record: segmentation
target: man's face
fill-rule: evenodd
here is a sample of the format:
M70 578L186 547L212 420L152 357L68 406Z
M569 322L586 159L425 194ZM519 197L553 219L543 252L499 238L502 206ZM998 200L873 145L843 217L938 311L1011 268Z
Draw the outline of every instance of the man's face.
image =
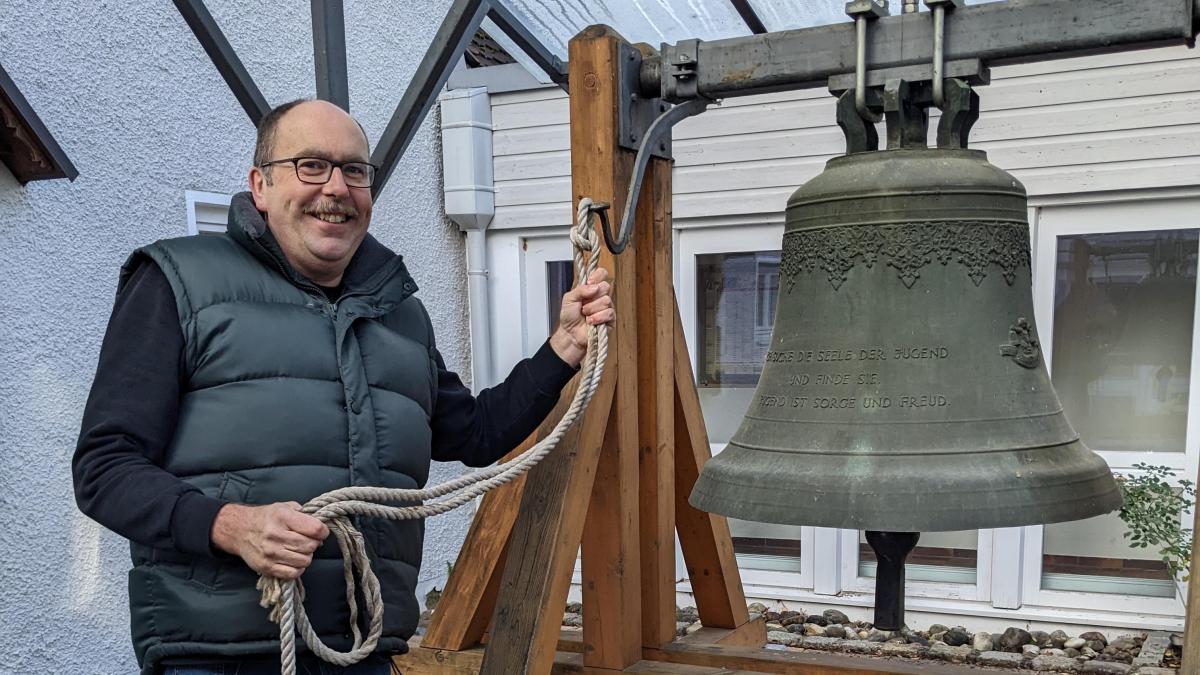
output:
M334 168L328 182L322 185L302 182L298 178L293 164L285 162L270 166L266 171L254 166L250 172L250 184L256 207L266 214L267 223L289 261L299 272L321 285L336 285L367 231L372 210L371 188L347 187L341 168ZM350 161L369 162L369 153L366 139L355 121L343 110L325 101L313 101L301 104L290 110L278 121L271 160L298 157L316 157L338 162Z

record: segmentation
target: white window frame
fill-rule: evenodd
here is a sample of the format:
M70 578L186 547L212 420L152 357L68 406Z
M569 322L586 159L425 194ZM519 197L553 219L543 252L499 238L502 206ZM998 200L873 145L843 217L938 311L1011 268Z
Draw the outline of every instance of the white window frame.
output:
M217 234L225 232L228 220L228 213L232 195L221 193L190 190L185 190L185 197L187 224L187 235L194 235L205 233Z
M1055 270L1057 263L1057 240L1059 236L1182 229L1200 229L1200 189L1176 189L1159 191L1145 190L1082 200L1067 198L1031 200L1034 314L1042 339L1043 356L1048 369L1052 369L1053 353ZM1023 528L1021 600L1026 604L1048 607L1068 607L1085 612L1098 611L1177 617L1182 615L1183 609L1178 599L1095 592L1049 590L1042 588L1045 527L1038 525ZM1116 473L1133 473L1132 465L1142 461L1171 467L1184 477L1195 480L1200 453L1200 291L1198 287L1194 315L1192 353L1193 367L1189 388L1188 416L1184 453L1148 453L1095 449Z
M700 372L696 349L698 330L697 301L697 257L701 255L750 252L781 249L783 223L748 224L730 223L724 227L713 222L702 228L691 228L676 232L675 285L685 337L694 372ZM797 569L757 569L746 566L755 564L754 556L738 556L743 583L746 587L808 589L824 595L837 595L841 590L839 581L841 571L837 565L837 554L830 561L816 555L816 549L836 551L836 547L830 547L829 530L805 526L800 528L801 553ZM713 456L725 449L725 443L711 443Z

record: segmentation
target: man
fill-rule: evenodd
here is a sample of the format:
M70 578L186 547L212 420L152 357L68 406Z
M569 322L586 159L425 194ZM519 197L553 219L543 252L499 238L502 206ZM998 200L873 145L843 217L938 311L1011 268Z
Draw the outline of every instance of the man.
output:
M124 266L73 463L77 502L83 512L131 541L130 604L134 648L143 674L278 673L278 629L257 602L256 574L304 579L315 630L330 647L344 651L352 644L340 557L322 522L298 511L300 502L347 484L413 488L425 485L430 459L486 466L514 447L546 416L585 355L587 327L615 318L603 269L564 297L559 327L536 355L517 364L505 382L475 398L443 364L428 317L401 259L367 233L372 207L368 140L348 113L323 101L297 101L277 107L261 121L248 192L233 197L227 234L162 241L135 252ZM351 669L335 669L301 652L299 673L388 673L388 654L403 652L418 620L414 590L422 549L423 523L362 520L361 527L385 598L384 629L377 656Z

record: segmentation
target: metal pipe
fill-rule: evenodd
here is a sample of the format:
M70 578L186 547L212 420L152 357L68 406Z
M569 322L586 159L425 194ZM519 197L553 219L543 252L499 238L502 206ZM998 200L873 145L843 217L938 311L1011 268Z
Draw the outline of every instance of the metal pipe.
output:
M1200 28L1200 9L1195 0L1149 2L1142 0L1026 0L1022 2L998 2L964 7L955 11L955 19L944 27L944 61L978 58L993 66L1004 62L1049 60L1088 53L1113 52L1192 42ZM841 24L703 42L698 46L697 94L713 99L795 89L825 87L830 76L855 72L856 43L853 24ZM929 63L933 60L933 24L919 12L875 20L867 40L872 68L882 69ZM668 68L658 79L669 98L676 88ZM654 96L660 87L643 87L642 95Z
M470 319L472 374L472 392L476 394L492 384L492 370L490 326L489 277L486 247L486 229L473 229L466 232L466 258L468 281L468 308Z
M940 109L944 107L944 82L943 78L944 52L945 6L938 4L933 7L934 36L932 86L933 105Z
M880 116L872 113L869 109L866 102L866 53L867 31L867 17L861 14L855 17L856 35L855 93L855 104L858 114L864 119L874 123L880 121Z

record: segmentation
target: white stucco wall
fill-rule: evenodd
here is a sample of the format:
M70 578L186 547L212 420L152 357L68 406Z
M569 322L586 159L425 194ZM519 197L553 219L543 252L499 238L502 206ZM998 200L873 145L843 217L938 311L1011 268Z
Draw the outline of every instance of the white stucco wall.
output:
M0 300L0 589L0 673L134 673L136 669L128 637L125 575L130 563L125 542L80 514L74 504L69 464L113 296L119 266L133 248L159 238L185 235L184 189L230 193L243 189L254 137L250 122L171 3L154 0L77 2L70 0L6 0L0 13L0 60L79 170L77 181L35 182L23 187L0 165L0 252L5 274ZM386 244L403 253L431 314L449 367L469 374L464 267L461 236L442 214L436 120L430 116L377 205L372 231ZM372 140L377 140L448 5L448 0L346 2L351 106ZM315 94L309 2L209 0L207 4L271 104ZM429 523L423 580L442 574L464 536L469 515L461 512ZM458 466L435 468L433 480L443 479Z

